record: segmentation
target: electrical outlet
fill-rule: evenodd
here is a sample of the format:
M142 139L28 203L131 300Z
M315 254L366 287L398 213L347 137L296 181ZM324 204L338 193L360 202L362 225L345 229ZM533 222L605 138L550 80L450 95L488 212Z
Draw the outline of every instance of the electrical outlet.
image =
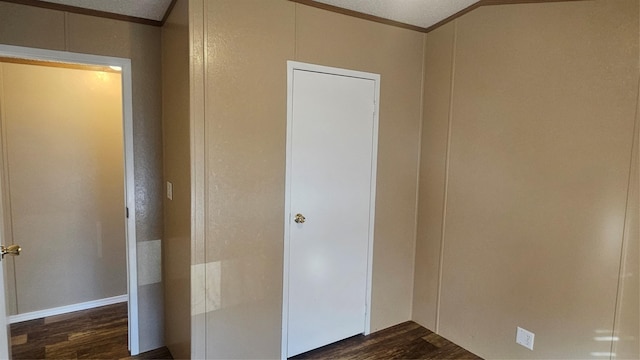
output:
M531 350L533 350L534 344L534 340L535 334L525 329L518 327L517 326L516 343L521 345Z

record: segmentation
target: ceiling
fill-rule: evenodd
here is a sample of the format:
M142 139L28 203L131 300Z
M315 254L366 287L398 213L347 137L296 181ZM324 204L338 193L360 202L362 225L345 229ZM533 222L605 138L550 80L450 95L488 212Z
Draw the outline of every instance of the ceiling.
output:
M391 20L420 27L427 28L480 1L478 0L313 0L313 1ZM97 11L144 19L156 22L161 22L171 5L172 0L38 0L41 2L69 6Z
M162 21L166 12L169 8L172 0L38 0L44 2L69 6L93 10L132 17L140 18L155 21Z
M314 0L314 1L339 7L404 23L424 28L428 28L433 25L465 9L480 1L478 0Z

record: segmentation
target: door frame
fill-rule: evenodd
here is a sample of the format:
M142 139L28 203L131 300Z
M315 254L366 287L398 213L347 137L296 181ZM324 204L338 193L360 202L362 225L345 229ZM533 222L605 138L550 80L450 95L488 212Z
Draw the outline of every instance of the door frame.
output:
M375 105L372 156L372 176L371 181L369 233L368 240L367 269L365 309L365 322L363 326L363 334L368 335L371 331L371 300L373 257L374 234L376 198L377 164L378 144L379 112L380 82L380 75L376 74L293 61L287 61L287 117L285 195L284 220L284 245L282 321L281 359L287 359L288 337L288 312L289 302L288 297L289 287L290 253L290 223L292 218L290 212L291 200L292 138L293 114L293 86L294 74L296 70L320 73L331 75L358 78L374 81L375 92L374 97Z
M125 205L129 213L125 223L126 237L127 283L128 309L128 345L132 356L138 355L140 351L139 342L138 295L137 258L136 225L135 185L134 170L133 127L132 92L132 74L131 59L114 57L24 47L7 45L0 45L0 56L5 57L42 61L61 62L90 65L121 67L122 92L124 151L124 180ZM3 233L4 224L0 221L0 239ZM6 316L4 308L0 310L0 315ZM3 211L0 207L0 216ZM0 341L5 341L1 337Z

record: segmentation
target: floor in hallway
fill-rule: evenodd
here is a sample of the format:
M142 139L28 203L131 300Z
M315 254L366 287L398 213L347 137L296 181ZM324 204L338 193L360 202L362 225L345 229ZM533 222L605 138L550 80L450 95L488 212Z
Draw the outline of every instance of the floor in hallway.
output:
M13 359L172 359L171 355L166 348L156 350L133 357L129 357L127 327L127 303L121 303L102 307L18 323L11 325L11 340Z
M481 358L432 332L414 322L407 322L379 331L368 336L358 335L336 343L293 357L293 359L356 359L360 360L415 359L481 359Z

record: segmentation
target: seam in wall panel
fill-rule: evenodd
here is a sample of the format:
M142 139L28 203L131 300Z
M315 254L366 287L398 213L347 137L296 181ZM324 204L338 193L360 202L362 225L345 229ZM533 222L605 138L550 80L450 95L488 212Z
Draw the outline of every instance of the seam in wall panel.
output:
M435 333L440 334L440 318L441 308L442 286L444 259L444 251L446 231L446 219L448 196L449 180L450 162L451 140L452 134L453 110L453 102L455 83L455 72L458 29L458 21L454 21L454 27L451 60L450 88L449 101L448 125L447 136L447 142L445 159L445 172L443 208L442 213L440 250L438 274L438 285L436 306L435 327Z
M202 240L204 263L206 264L208 260L207 253L207 233L205 224L207 223L208 215L207 206L210 202L210 193L206 186L209 184L209 177L206 170L208 157L207 146L208 138L207 133L208 129L207 122L207 84L209 84L209 53L208 49L209 43L209 25L208 21L209 1L203 0L202 5L203 10L202 15L202 49L203 55L202 64L202 68L204 80L201 87L202 95L202 135L202 162L201 166L202 174L202 188L204 200L202 204ZM207 313L209 310L205 300L204 329L204 354L208 357L209 349L207 340L208 338ZM205 299L207 291L207 277L206 270L203 277L204 281Z
M191 176L191 209L192 213L191 224L192 228L191 241L191 293L193 298L195 292L204 302L206 279L194 276L194 265L206 262L198 254L204 255L204 208L203 204L204 198L204 165L202 161L204 136L202 129L204 120L204 64L203 60L204 52L204 0L189 0L189 19L190 67L189 72L190 80L190 134ZM199 320L192 315L191 320L191 344L190 349L192 358L206 358L206 328L205 315L201 315L203 319ZM197 293L195 289L201 287L202 293Z
M412 286L412 293L410 299L410 318L414 319L413 313L415 298L415 289L416 265L418 238L419 216L420 194L421 165L422 155L422 148L424 116L424 98L426 82L425 83L426 60L426 56L427 34L423 34L422 49L421 89L420 98L419 125L418 133L417 156L416 191L416 199L414 212L415 216L414 223L414 230L413 259L412 269L413 269L411 282Z
M298 60L298 8L299 4L295 2L294 7L294 58L297 62Z
M63 35L64 49L65 51L69 51L68 39L69 37L69 32L68 17L69 13L65 11L64 13L63 11Z

